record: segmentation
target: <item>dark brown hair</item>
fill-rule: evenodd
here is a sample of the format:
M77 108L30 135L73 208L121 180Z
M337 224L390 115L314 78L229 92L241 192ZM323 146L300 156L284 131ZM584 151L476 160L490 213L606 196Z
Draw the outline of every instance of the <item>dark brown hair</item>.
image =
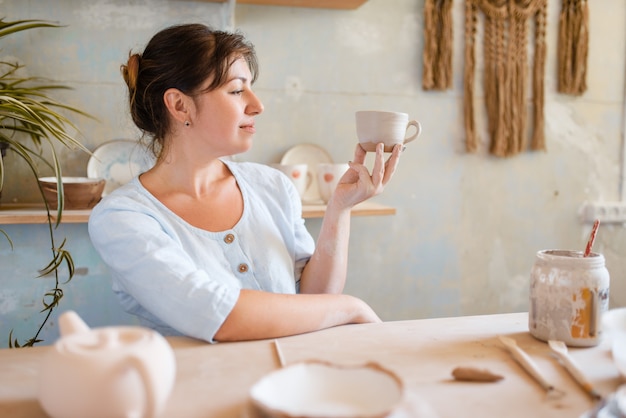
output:
M129 90L130 113L134 122L152 141L150 145L157 156L162 147L164 139L170 128L170 119L163 100L164 93L170 88L175 88L190 96L200 93L201 85L211 78L211 84L203 91L211 91L224 84L230 67L235 60L242 58L248 63L252 76L252 83L257 79L258 67L254 46L240 34L214 30L202 24L183 24L169 27L159 32L150 40L142 54L130 54L126 65L121 65L121 71Z

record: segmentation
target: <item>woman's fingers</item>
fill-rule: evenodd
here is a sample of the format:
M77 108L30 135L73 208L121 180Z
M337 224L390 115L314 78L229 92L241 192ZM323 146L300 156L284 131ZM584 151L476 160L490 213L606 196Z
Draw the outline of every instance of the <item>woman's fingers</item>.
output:
M372 170L371 179L372 183L377 190L382 183L384 176L385 169L384 156L383 154L384 150L384 143L379 143L376 147L375 155L374 160L374 164Z
M369 172L366 167L362 164L354 162L349 162L350 170L354 176L354 181L350 182L357 186L360 184L364 185L368 188L372 181Z
M396 169L399 162L400 156L402 152L403 144L396 144L393 149L391 155L385 164L385 168L383 181L383 185L386 185L392 177Z
M375 190L388 183L392 177L398 165L403 146L403 144L396 144L393 149L391 154L387 161L384 160L384 143L378 143L376 148L371 176L364 165L364 163L366 153L358 143L355 152L355 159L354 163L358 163L359 169L357 170L356 165L351 164L352 169L358 173L361 180L367 180Z
M352 204L360 202L381 193L386 185L392 177L398 164L402 148L402 144L396 145L393 150L389 158L385 162L384 153L384 146L381 142L376 147L371 173L364 164L366 153L358 143L355 150L354 161L349 162L350 169L341 177L338 187L342 190L341 195Z
M366 156L366 152L358 142L355 149L354 160L354 162L356 162L360 164L364 164Z
M347 170L344 174L340 180L340 183L356 183L360 176L360 174L356 166L363 166L365 159L366 153L360 145L361 144L357 144L354 155L354 159L348 163L352 169Z
M397 167L402 152L403 144L396 144L393 149L391 154L387 161L384 161L383 150L383 143L377 145L376 149L376 153L373 170L372 171L372 183L378 188L381 186L385 186L391 179Z

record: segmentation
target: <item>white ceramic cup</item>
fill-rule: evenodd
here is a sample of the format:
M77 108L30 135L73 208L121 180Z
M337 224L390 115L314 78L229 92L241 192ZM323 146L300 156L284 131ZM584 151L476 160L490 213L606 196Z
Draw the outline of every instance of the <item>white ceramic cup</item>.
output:
M296 188L301 198L311 183L311 175L308 170L308 164L278 164L271 164L271 166L279 170L285 174L292 181Z
M364 150L371 152L375 151L377 143L384 143L384 152L391 152L393 148L396 144L405 144L417 138L421 132L421 124L415 120L410 120L407 113L383 111L357 111L355 114L357 136L360 144ZM416 129L412 136L406 137L408 129L412 126Z
M340 179L349 168L348 163L320 163L317 167L317 178L320 195L324 203L328 203Z

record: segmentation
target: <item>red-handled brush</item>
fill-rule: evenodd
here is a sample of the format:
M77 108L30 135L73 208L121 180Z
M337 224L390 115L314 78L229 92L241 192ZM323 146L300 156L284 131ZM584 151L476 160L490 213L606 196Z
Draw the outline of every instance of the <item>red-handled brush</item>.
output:
M591 252L592 247L594 242L598 227L600 222L599 219L596 219L593 225L592 231L591 231L589 239L587 243L585 251L583 257L588 257Z

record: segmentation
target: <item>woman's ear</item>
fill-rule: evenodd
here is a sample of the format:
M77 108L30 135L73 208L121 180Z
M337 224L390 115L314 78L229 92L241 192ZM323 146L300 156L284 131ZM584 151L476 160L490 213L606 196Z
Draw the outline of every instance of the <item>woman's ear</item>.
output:
M189 117L190 111L189 107L191 103L191 99L179 90L174 88L170 88L165 92L163 97L165 105L173 119L181 123L185 123L185 121L189 121Z

